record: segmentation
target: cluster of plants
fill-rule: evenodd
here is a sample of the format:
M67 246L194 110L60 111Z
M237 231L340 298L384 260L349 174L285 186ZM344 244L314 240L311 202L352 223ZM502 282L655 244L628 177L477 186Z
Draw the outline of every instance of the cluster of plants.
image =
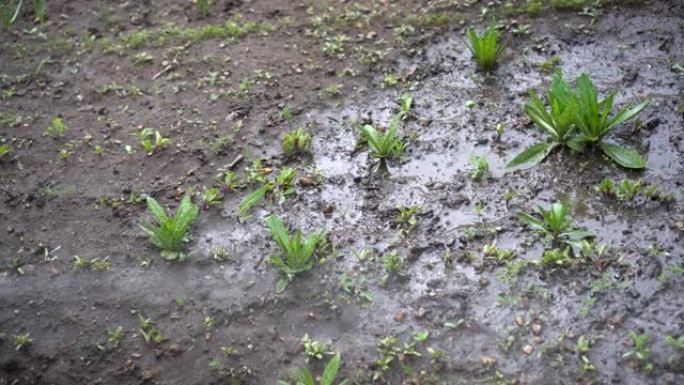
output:
M272 202L274 197L279 204L285 201L289 195L293 195L296 191L294 186L297 175L297 171L293 168L285 167L280 170L273 180L269 179L268 175L272 173L272 169L266 167L262 167L260 162L257 161L250 170L248 168L247 182L258 185L259 187L243 199L238 207L238 214L241 218L247 216L249 210L266 197L270 197Z
M658 200L664 202L670 202L674 200L674 194L660 190L657 185L648 185L641 180L622 179L621 181L617 182L607 176L596 188L599 193L607 197L612 197L622 202L630 202L636 200L640 194L649 199Z
M551 84L547 92L548 109L533 89L529 91L531 100L525 106L524 111L538 127L549 136L549 140L529 147L513 158L507 165L507 171L513 171L529 168L541 163L555 148L566 147L578 154L588 148L597 148L619 165L626 168L637 169L645 168L646 163L642 156L636 151L605 141L608 134L619 125L636 117L650 102L645 101L633 107L630 103L614 112L613 108L616 92L612 92L605 98L599 100L598 91L587 74L581 74L576 81L575 90L564 80L560 71L553 75Z

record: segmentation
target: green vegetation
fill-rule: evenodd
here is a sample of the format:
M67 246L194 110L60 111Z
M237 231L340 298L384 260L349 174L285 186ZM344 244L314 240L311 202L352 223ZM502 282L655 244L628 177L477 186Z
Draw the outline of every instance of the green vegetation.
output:
M147 127L141 130L138 134L139 140L141 145L144 149L148 155L152 155L156 151L170 144L170 139L164 136L157 130Z
M248 211L268 195L277 197L279 203L284 202L287 197L295 193L294 183L297 173L295 169L285 167L279 172L274 181L267 180L265 176L257 174L253 175L254 181L262 185L244 198L238 206L238 215L246 218Z
M46 13L45 0L34 0L33 3L33 7L34 13L36 17L41 23L45 23Z
M326 365L318 382L307 368L297 368L291 372L291 376L295 381L294 385L334 385L336 377L342 362L339 354L337 354ZM276 383L279 385L291 385L286 381L280 380ZM345 385L349 382L345 380L338 383L337 385Z
M209 12L210 0L197 0L197 7L201 17L205 18L208 16Z
M45 135L48 135L54 137L63 137L68 129L68 127L64 121L62 117L58 116L51 121L51 125L47 127L45 131Z
M16 20L19 15L21 11L23 0L11 0L3 4L0 8L0 18L2 21L2 25L4 30L9 30Z
M507 44L498 42L499 34L495 23L491 23L483 35L478 36L473 28L468 28L467 35L469 42L465 42L466 45L471 52L475 61L483 71L488 72L496 65L496 60Z
M559 247L562 243L577 247L581 247L581 240L595 236L590 232L573 228L573 220L568 216L569 206L566 202L555 202L549 210L541 206L537 206L537 213L542 217L540 218L524 212L519 213L519 219L528 225L533 229L551 238L553 243L554 247Z
M149 344L150 343L159 344L166 339L161 333L159 329L155 325L154 321L152 319L143 317L142 314L138 314L139 330L145 342Z
M470 162L473 168L470 174L472 180L476 181L480 181L485 174L489 171L489 164L485 157L475 155L470 158Z
M292 156L297 154L301 154L308 153L311 147L311 135L303 128L298 128L290 132L285 135L282 142L282 150L286 156Z
M27 348L33 341L34 340L30 337L30 333L26 332L26 333L15 335L14 334L13 339L15 346L15 350L18 351Z
M323 238L323 232L313 233L303 238L301 230L297 230L292 238L291 237L282 220L275 216L271 215L265 219L268 228L274 240L280 249L282 253L281 255L272 255L268 260L280 269L283 275L278 281L276 285L276 293L280 293L284 291L295 275L310 270L313 266L313 255L319 243Z
M370 147L369 155L373 158L378 159L383 165L387 160L400 159L403 155L406 146L401 137L397 135L396 131L402 115L395 115L390 122L387 131L383 134L370 125L365 125L360 128L361 132L362 138L366 140Z
M327 355L334 355L334 353L330 348L329 344L311 339L307 332L302 338L301 341L304 348L304 354L308 361L310 359L315 359L319 360L323 359Z
M183 252L183 245L187 240L189 228L198 215L199 209L191 203L190 197L186 195L182 199L180 204L177 209L174 217L168 217L164 210L154 198L148 196L147 203L148 207L155 217L158 223L157 227L153 226L145 221L140 224L140 228L148 234L152 243L162 251L161 256L168 260L182 260L186 258Z
M550 112L545 107L534 91L530 90L531 101L525 105L525 111L535 124L550 136L551 141L534 145L526 149L511 160L506 167L508 172L532 167L540 163L559 145L567 146L575 152L582 152L586 146L597 146L610 158L623 167L639 169L645 167L645 161L637 152L614 144L604 142L605 136L617 126L633 118L648 105L648 100L631 109L630 104L619 110L612 116L614 92L604 99L599 101L597 91L587 74L583 74L576 80L577 87L574 92L563 79L561 73L557 72L553 77L547 96Z
M641 366L643 370L649 371L653 370L653 363L650 362L649 359L652 353L648 346L650 336L648 333L638 334L634 331L630 331L629 336L632 340L633 346L631 350L622 355L623 358L628 358L636 360Z

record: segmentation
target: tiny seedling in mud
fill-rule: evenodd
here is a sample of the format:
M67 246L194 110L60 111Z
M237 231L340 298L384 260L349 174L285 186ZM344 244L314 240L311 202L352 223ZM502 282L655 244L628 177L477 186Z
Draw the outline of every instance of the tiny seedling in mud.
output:
M652 352L648 347L650 336L648 333L638 334L634 331L630 331L629 334L633 344L632 350L625 353L622 357L632 359L635 361L635 365L640 365L644 370L649 371L653 370L653 364L649 360Z
M166 339L156 327L152 319L143 317L141 314L138 314L139 326L139 330L144 339L146 343L150 343L159 344Z
M114 328L107 328L107 331L108 343L114 347L118 347L120 345L122 338L122 326L118 326Z
M79 257L80 256L74 256L74 260L72 263L72 270L75 271L81 270L89 268L96 271L106 271L111 267L111 263L108 258L101 259L99 258L88 259Z
M595 370L594 366L591 362L588 355L591 347L590 341L583 335L578 338L576 345L576 349L579 355L580 359L580 363L582 370L586 372Z
M341 34L333 37L324 42L324 45L322 50L325 56L334 57L340 59L344 58L345 47L345 43L351 39L347 35Z
M424 331L416 332L413 336L414 340L417 342L422 344L426 342L429 337L430 334L429 331L425 330Z
M381 285L384 286L389 280L391 278L395 276L402 276L401 272L402 272L404 265L404 261L397 251L393 251L381 257L381 261L384 274L381 281Z
M221 179L219 175L220 190L222 194L226 194L232 191L238 190L243 187L243 183L239 179L236 173L232 171L227 171L222 175Z
M398 114L401 115L402 118L406 118L408 116L413 105L413 97L408 93L405 93L401 94L398 100L399 110Z
M507 249L499 248L496 244L496 240L490 244L484 245L483 249L483 253L485 258L494 260L498 263L507 263L511 260L516 257L515 251L511 249Z
M209 12L209 8L211 1L212 0L197 0L197 7L200 14L202 18L206 18L208 16Z
M68 127L64 121L62 117L58 116L52 119L51 125L47 127L45 131L45 135L48 135L54 137L63 137L68 129Z
M666 341L669 346L676 352L669 355L667 361L669 365L673 365L677 362L679 357L679 363L684 357L682 355L684 352L684 334L677 337L670 335L666 336Z
M416 215L420 213L421 209L421 206L407 206L401 205L396 208L397 212L393 220L395 224L400 230L404 234L408 234L416 227L417 223Z
M330 348L329 344L311 339L307 332L301 339L302 345L304 349L304 354L308 363L308 359L315 359L319 360L323 359L325 355L334 355L334 352Z
M572 265L575 261L570 255L570 249L568 248L560 249L562 248L551 248L544 251L540 262L542 266L547 267L566 267Z
M495 24L493 22L482 35L479 37L473 28L468 28L467 33L468 41L464 42L472 54L473 58L484 72L489 72L495 66L498 55L502 52L506 45L506 43L499 43L499 33Z
M33 340L30 336L30 333L26 332L26 333L15 335L12 337L15 345L15 350L18 351L27 347L33 342Z
M397 135L396 130L402 115L395 115L390 122L386 132L382 133L370 125L363 125L360 129L362 138L369 144L370 150L369 154L371 157L379 160L381 167L386 165L387 160L400 159L403 155L406 146L401 137Z
M23 2L23 0L14 0L10 1L4 2L0 9L0 18L2 22L3 29L7 31L14 23L20 14Z
M297 174L296 170L291 168L286 167L280 170L273 183L264 177L260 180L263 185L251 193L242 200L238 207L238 215L241 217L245 217L250 209L264 198L268 193L276 197L280 205L285 201L287 197L295 193L294 185Z
M616 92L610 93L608 97L599 102L597 90L588 75L583 74L576 80L576 90L572 90L558 71L552 78L552 83L547 93L547 97L550 108L550 113L533 90L529 91L532 101L526 104L525 111L535 124L551 137L551 141L534 145L526 149L511 160L506 167L508 172L532 167L540 163L556 148L560 145L566 146L575 152L581 152L588 146L598 147L610 158L623 167L639 169L645 167L645 161L637 152L614 144L604 142L606 135L616 127L636 116L648 105L648 100L634 107L627 105L612 116L613 100Z
M212 187L205 190L202 195L202 210L208 210L212 206L216 206L222 203L224 197L219 187Z
M7 154L11 152L11 147L7 144L2 144L4 145L0 145L0 157L2 157Z
M529 214L524 212L519 213L519 219L528 225L533 229L551 238L553 242L553 246L557 247L564 243L576 247L581 247L581 240L596 236L588 231L577 229L573 227L573 219L568 215L569 205L565 202L555 202L549 210L541 206L537 206L537 211L541 218Z
M138 135L139 139L142 146L148 155L152 155L156 151L170 144L170 139L164 136L158 131L148 127L141 129Z
M621 182L616 184L611 178L605 178L597 187L597 191L603 195L609 196L612 195L621 201L633 201L637 195L643 189L644 185L642 180L635 181L627 179L623 179Z
M150 241L157 247L162 250L161 256L168 260L182 260L186 258L183 252L183 244L187 241L188 231L191 225L197 217L199 210L196 206L191 203L190 197L186 195L182 199L180 204L177 209L174 217L167 216L165 211L153 197L147 197L147 203L149 210L154 214L159 226L153 226L145 221L139 225L150 237Z
M385 74L383 80L383 86L389 88L394 87L399 83L399 79L395 73L390 72Z
M311 142L312 136L303 128L298 128L290 132L285 135L282 142L282 147L283 153L287 156L292 156L298 154L304 154L309 152L311 148Z
M294 385L335 385L335 381L342 362L340 355L337 354L327 363L318 382L307 368L298 368L292 371L290 375L295 381ZM280 380L276 383L279 385L291 385L286 381ZM348 384L348 380L344 380L336 384L338 385L344 385Z
M312 233L303 238L302 232L298 229L292 238L282 220L275 216L271 215L265 219L268 228L274 240L280 249L282 253L281 255L272 255L268 260L280 269L283 275L278 281L276 285L276 293L280 293L284 291L296 274L310 270L313 266L313 255L319 243L323 238L323 232Z
M485 174L489 171L489 164L485 157L475 155L470 158L470 162L473 169L470 174L472 180L476 181L480 181Z

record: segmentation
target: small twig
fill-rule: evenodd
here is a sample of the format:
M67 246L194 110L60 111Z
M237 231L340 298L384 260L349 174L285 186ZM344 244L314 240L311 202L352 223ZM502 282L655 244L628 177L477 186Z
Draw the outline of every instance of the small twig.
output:
M172 65L167 65L166 67L159 72L153 76L152 80L155 80L167 72L172 69Z
M231 163L227 165L227 168L230 169L234 168L234 167L245 157L241 154L237 156Z

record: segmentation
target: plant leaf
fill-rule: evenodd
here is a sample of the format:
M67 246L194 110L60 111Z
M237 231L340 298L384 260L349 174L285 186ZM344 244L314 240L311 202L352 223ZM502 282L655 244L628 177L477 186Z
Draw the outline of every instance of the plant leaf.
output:
M540 143L529 147L514 157L506 166L506 172L510 172L527 169L535 166L545 159L553 150L557 145L557 143Z
M336 354L327 364L325 368L322 376L320 381L320 385L333 385L333 381L334 381L338 371L341 364L341 358L339 354Z
M278 280L276 284L275 293L279 294L285 291L290 281L288 277L286 276L281 276Z
M640 154L634 150L629 149L610 143L601 142L600 146L604 153L620 165L626 168L639 169L645 168L646 162Z

